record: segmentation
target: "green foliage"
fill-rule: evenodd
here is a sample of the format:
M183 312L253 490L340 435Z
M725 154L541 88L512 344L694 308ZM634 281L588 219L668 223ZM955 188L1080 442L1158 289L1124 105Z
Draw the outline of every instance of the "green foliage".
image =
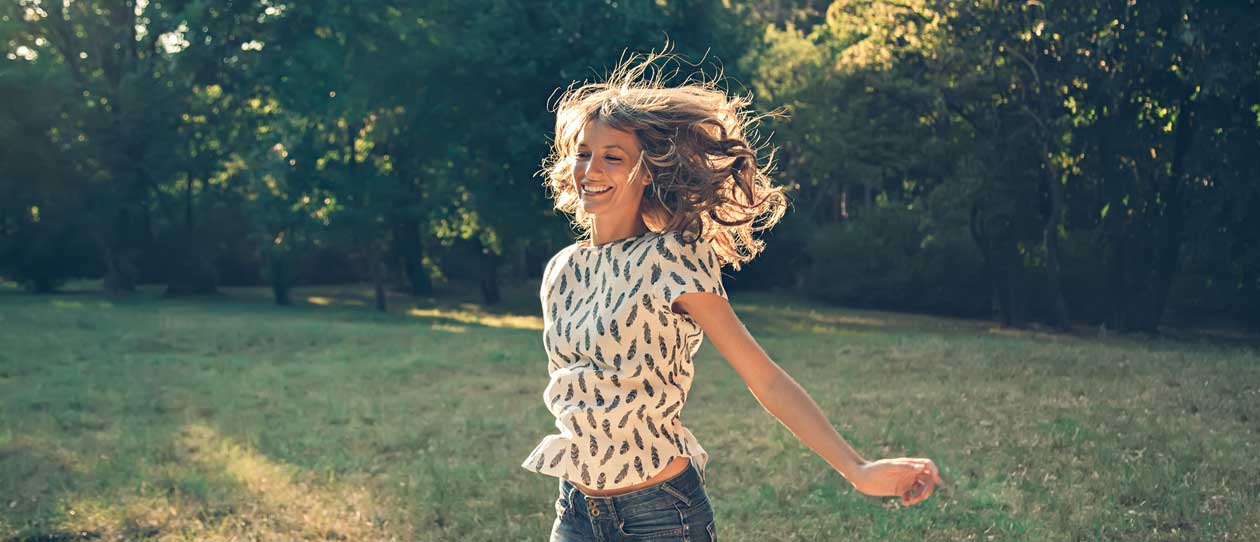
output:
M1198 291L1214 291L1213 310L1259 322L1260 189L1259 48L1252 46L1260 24L1254 2L1110 3L1079 1L1052 8L1036 2L959 2L955 0L593 2L565 0L541 6L498 0L452 3L388 1L368 9L346 2L20 2L0 6L0 27L7 53L0 65L0 272L43 289L77 274L102 274L112 290L130 290L138 282L164 282L171 293L212 291L220 284L268 280L281 301L290 285L339 277L373 281L383 302L386 287L426 296L440 268L482 282L485 303L495 303L503 276L537 276L541 260L571 240L564 218L555 216L537 173L555 123L550 101L559 87L601 77L623 54L670 47L696 65L678 64L677 81L697 70L724 75L728 91L753 93L758 112L774 114L761 128L777 151L758 158L774 162L798 209L764 254L769 261L740 274L745 284L797 286L804 275L828 277L829 255L881 254L874 262L843 269L851 286L813 286L830 299L973 314L992 304L1003 324L1022 325L1027 319L1107 321L1119 329L1153 330L1167 313L1193 313ZM853 230L889 238L883 245L832 224L854 221ZM885 224L883 207L899 209L900 222ZM814 223L838 238L813 238ZM798 272L816 252L815 269ZM334 267L309 270L312 260Z
M84 256L90 255L93 248L80 237L78 231L63 221L51 216L41 216L39 222L17 218L4 225L6 232L0 240L0 276L18 283L31 292L46 293L59 289L68 279L91 275L96 272L93 260Z
M817 228L808 249L813 263L807 289L813 297L833 302L863 307L909 308L918 292L914 291L918 246L921 239L913 222L906 212L893 208L872 208L865 211L863 219Z
M937 233L925 233L920 230L916 215L902 206L864 208L860 215L850 221L816 228L807 250L813 262L805 290L812 297L850 306L879 307L970 315L988 314L989 298L981 261L974 244L960 231L953 229Z
M1006 324L1021 325L1026 315L1063 324L1065 317L1108 322L1117 329L1154 330L1170 303L1193 302L1184 296L1169 298L1171 286L1185 265L1211 269L1215 284L1232 283L1243 299L1254 300L1255 274L1233 262L1253 260L1258 245L1248 232L1258 215L1235 204L1257 201L1253 173L1260 164L1253 115L1260 77L1253 68L1260 50L1246 45L1259 28L1253 5L1206 2L1131 5L1079 2L1073 8L1051 9L1038 3L918 0L910 2L832 2L822 19L800 27L791 19L769 28L743 61L753 73L763 109L781 108L790 115L774 126L788 178L800 188L809 218L822 222L873 220L867 208L890 204L911 210L907 219L925 231L966 231L977 249L985 281L998 292L998 314ZM888 295L887 303L909 303Z

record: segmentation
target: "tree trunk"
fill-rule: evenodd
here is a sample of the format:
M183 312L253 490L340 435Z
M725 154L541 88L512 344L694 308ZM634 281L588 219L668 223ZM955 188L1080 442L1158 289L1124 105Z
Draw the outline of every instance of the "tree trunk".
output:
M198 231L194 219L194 204L193 191L195 179L193 171L187 171L184 196L184 219L182 239L178 240L179 245L169 247L170 263L167 269L167 295L179 295L213 293L217 290L217 277L213 257L209 254L210 246Z
M516 279L521 280L529 279L529 255L528 246L523 243L518 243L516 246L517 263L514 275Z
M844 219L844 211L843 190L832 190L832 198L833 216L831 222L834 223L841 223Z
M968 225L971 238L976 245L981 255L985 282L989 286L990 296L990 317L996 316L999 321L1003 321L1004 312L1001 300L1001 293L990 240L986 234L986 230L980 217L979 202L973 201L969 213L969 221Z
M1005 272L1004 297L1005 313L1004 324L1011 327L1018 328L1026 327L1025 305L1020 292L1022 260L1015 247L1008 244L1007 249L1002 251L1005 255L1002 259Z
M1111 329L1117 331L1126 331L1128 327L1126 319L1129 313L1128 304L1127 286L1125 278L1127 253L1124 247L1127 240L1117 232L1109 232L1107 236L1110 250L1107 260L1106 269L1110 306L1107 326Z
M1008 299L1009 325L1016 328L1025 328L1027 324L1025 305L1024 299L1021 295L1019 287L1019 274L1016 267L1012 265L1008 269L1007 294Z
M107 292L114 293L133 292L135 288L135 279L134 266L128 262L126 252L119 247L115 246L112 240L104 233L97 230L91 234L104 268L104 288Z
M288 272L287 257L283 254L275 254L270 257L271 273L271 283L275 305L286 306L291 304L290 292L291 288L291 282Z
M1166 204L1163 212L1152 215L1153 247L1154 252L1150 274L1149 306L1139 323L1140 330L1154 333L1158 333L1158 325L1162 321L1173 278L1180 270L1180 252L1186 217L1185 192L1183 180L1185 157L1189 150L1195 127L1194 102L1190 100L1192 90L1187 88L1181 100L1182 109L1175 129L1172 158L1165 188L1159 192Z
M417 297L432 294L432 285L427 272L423 266L423 252L424 248L419 231L419 223L415 220L403 220L395 228L396 250L400 257L404 276L408 283L411 294Z
M385 284L386 271L386 266L381 255L376 254L374 250L368 250L368 256L369 260L368 262L374 289L376 309L381 312L387 312L387 298Z
M1069 331L1071 326L1069 311L1062 291L1061 272L1058 251L1058 231L1062 205L1062 198L1057 171L1049 161L1048 147L1043 147L1043 157L1045 170L1043 174L1043 181L1047 184L1049 199L1049 207L1043 223L1042 242L1045 253L1045 270L1047 274L1048 288L1052 306L1053 316L1052 326L1060 332Z
M829 183L825 183L818 186L816 190L811 190L806 199L811 202L807 215L810 219L811 223L818 225L823 225L827 223L828 217L823 205L829 199L827 194L837 189L837 185Z
M490 305L497 305L501 299L498 281L498 274L499 256L493 252L493 251L478 240L478 245L480 248L480 287L485 304Z

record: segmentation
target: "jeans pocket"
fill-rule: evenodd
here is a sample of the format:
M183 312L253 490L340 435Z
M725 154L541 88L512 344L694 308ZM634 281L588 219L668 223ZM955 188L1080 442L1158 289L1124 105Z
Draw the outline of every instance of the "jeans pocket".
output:
M619 526L620 534L636 540L676 537L681 540L687 532L685 511L680 503L669 507L649 509L623 516Z

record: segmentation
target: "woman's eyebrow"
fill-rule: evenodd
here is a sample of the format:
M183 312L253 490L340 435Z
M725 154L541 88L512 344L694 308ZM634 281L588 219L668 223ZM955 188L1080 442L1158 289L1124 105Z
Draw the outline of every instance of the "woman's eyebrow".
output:
M606 145L602 148L607 149L617 149L623 152L628 152L622 146L615 144L610 145ZM578 146L581 147L585 147L588 145L584 143L579 143Z

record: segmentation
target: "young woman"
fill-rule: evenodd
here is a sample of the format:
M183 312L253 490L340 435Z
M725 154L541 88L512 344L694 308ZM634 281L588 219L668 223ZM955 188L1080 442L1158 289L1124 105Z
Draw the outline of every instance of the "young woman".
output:
M663 55L651 54L636 65L634 57L618 66L607 82L569 88L559 101L553 152L543 163L556 208L572 216L588 237L557 252L546 265L539 295L544 313L543 345L549 359L549 381L543 396L560 432L543 438L521 466L560 479L551 541L716 540L717 528L703 481L708 454L680 418L695 372L692 358L706 334L762 405L864 495L901 497L902 504L912 505L927 499L940 479L936 465L928 458L862 459L835 430L807 393L762 350L730 307L720 274L721 265L748 262L765 246L750 233L774 226L785 213L784 188L773 186L753 147L747 98L732 98L708 81L667 88L659 76L645 77L648 66Z

